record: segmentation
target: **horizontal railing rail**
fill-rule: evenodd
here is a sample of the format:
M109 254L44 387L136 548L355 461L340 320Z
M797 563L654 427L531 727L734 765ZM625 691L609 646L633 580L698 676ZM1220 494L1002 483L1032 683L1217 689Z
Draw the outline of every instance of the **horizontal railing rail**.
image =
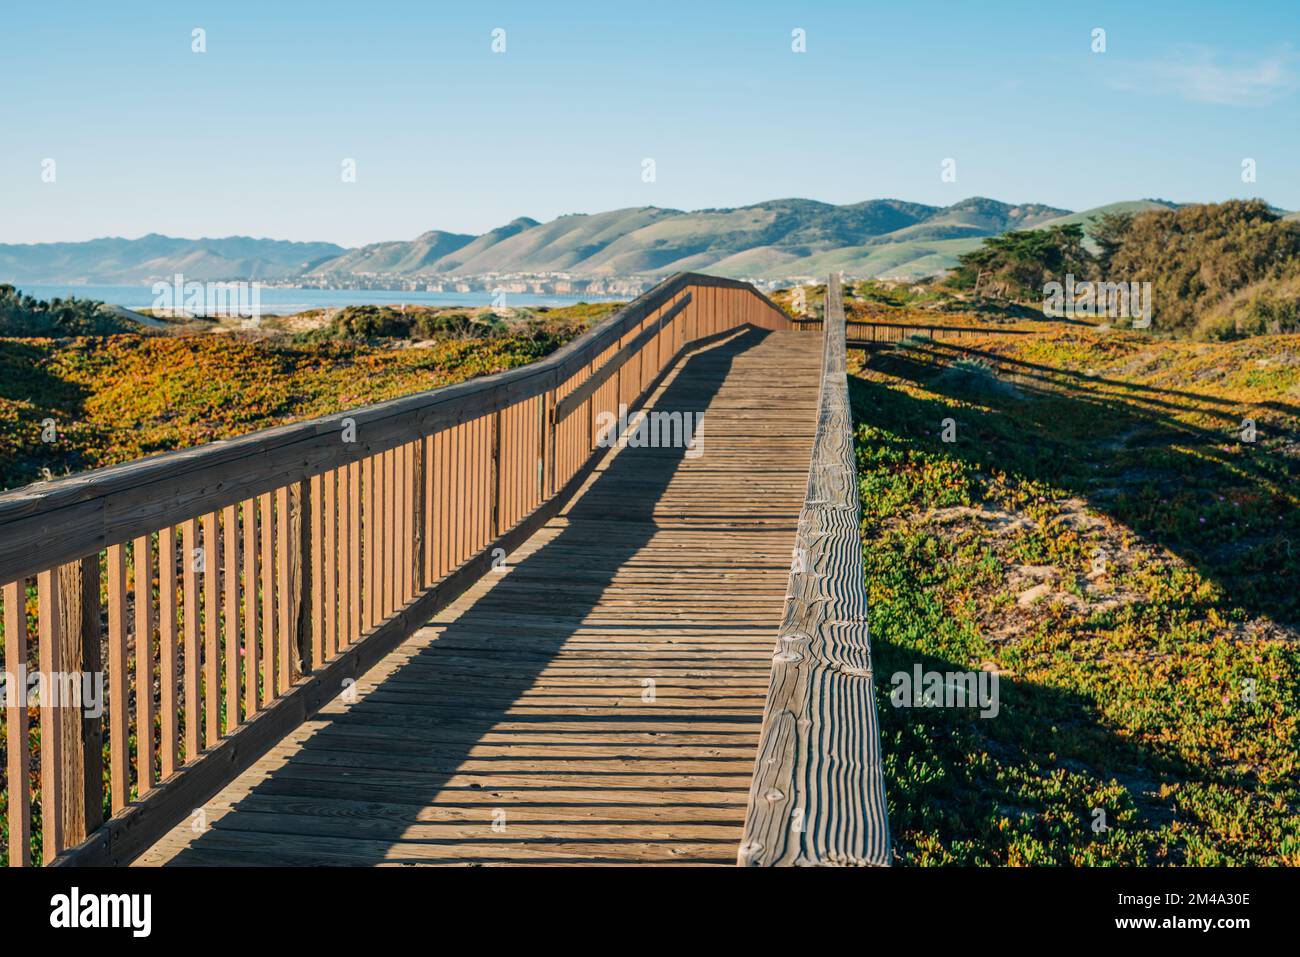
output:
M867 623L867 607L860 529L860 505L846 371L846 342L841 283L835 275L828 282L821 392L806 495L796 535L784 616L776 645L755 770L738 862L750 866L809 865L888 865L890 852L879 733Z
M515 549L573 496L603 453L599 413L638 406L685 353L748 327L790 328L785 314L747 283L679 273L545 359L522 368L325 417L0 493L0 601L4 630L6 757L9 863L29 864L34 846L45 864L118 864L128 862L203 803L490 568L497 554ZM37 677L39 708L33 725L28 712L23 673ZM76 698L89 690L103 713Z
M993 324L974 326L949 325L925 323L889 322L869 320L846 320L845 325L846 348L860 348L897 343L909 338L924 336L936 341L962 340L968 338L981 338L992 335L1024 336L1041 334L1045 330L1033 329L1009 329ZM823 325L822 319L814 317L796 317L791 320L793 326L803 331L820 331Z

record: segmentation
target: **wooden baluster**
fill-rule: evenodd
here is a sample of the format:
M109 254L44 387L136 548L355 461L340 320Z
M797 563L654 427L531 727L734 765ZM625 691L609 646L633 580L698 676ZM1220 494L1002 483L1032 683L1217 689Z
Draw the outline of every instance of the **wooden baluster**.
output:
M276 671L276 633L277 627L275 593L275 547L273 502L271 492L259 496L260 554L260 574L262 595L261 610L261 664L262 668L261 695L262 708L266 707L277 696Z
M326 524L332 524L332 495L330 499L331 512L326 514L325 488L328 482L332 482L333 473L312 476L308 484L309 500L306 514L309 524L305 555L309 556L305 579L306 591L304 609L309 619L310 667L303 670L307 673L313 671L325 660L327 618L332 616L332 605L329 594L321 586L325 579L325 566L333 566L334 556L326 551Z
M363 617L361 593L362 583L361 567L362 551L361 524L361 467L359 462L353 462L348 465L348 486L349 503L348 512L349 532L349 625L347 645L359 639L362 632L362 621Z
M48 864L57 856L63 845L62 781L62 730L60 726L60 708L53 699L53 689L58 685L57 676L60 665L60 633L59 600L60 578L56 570L45 570L37 575L38 607L39 667L44 680L44 690L40 703L40 788L42 832L42 862Z
M335 644L331 656L345 649L349 642L351 611L351 557L352 543L349 535L351 498L349 465L338 468L337 476L338 484L337 502L338 506L337 533L338 570L337 575L338 605L339 603Z
M340 585L340 560L337 540L338 516L337 491L341 470L333 470L323 476L323 560L322 569L324 578L321 600L324 617L323 644L321 662L334 657L338 649L338 614L342 589Z
M10 867L24 867L30 865L30 824L29 749L26 672L28 652L25 581L5 584L3 591L5 632L4 655L5 670L14 684L6 686L6 725L8 830L8 863Z
M154 736L155 706L153 686L153 635L154 631L153 580L154 564L151 549L151 535L143 535L133 541L132 555L134 566L134 634L135 642L136 770L138 795L142 796L152 789L155 783L154 769Z
M302 480L288 488L290 526L288 542L291 556L289 581L290 611L288 619L291 639L289 654L290 673L286 691L302 676L310 674L320 659L317 649L320 631L319 597L320 567L312 561L320 539L313 516L317 514L320 499L309 480Z
M200 698L199 593L198 564L200 560L198 550L198 520L193 518L182 525L182 548L184 672L185 724L184 738L186 763L193 761L200 751Z
M240 660L241 638L240 597L240 541L237 505L225 507L222 514L224 599L223 609L225 670L225 734L231 734L240 724Z
M161 780L167 780L179 766L179 707L177 693L177 613L176 538L175 529L170 526L159 531L159 624L160 662L159 666L161 735L160 752Z
M395 608L395 560L394 549L396 545L397 529L395 518L395 458L393 449L384 452L380 458L382 477L380 484L383 500L381 508L382 514L379 526L381 538L380 553L382 572L381 592L382 616L385 621L392 615Z
M417 453L419 457L420 511L419 527L420 543L420 570L418 579L420 590L425 589L432 585L435 577L434 568L434 511L435 475L433 469L433 449L435 437L429 434L421 440Z
M256 501L250 498L242 503L243 573L244 600L243 605L244 623L243 634L244 716L251 719L259 710L259 683L260 669L258 611L258 512Z
M219 639L220 617L220 578L221 552L217 513L209 512L202 517L204 559L203 570L203 619L204 623L203 686L205 725L204 741L207 748L213 746L219 737L220 687L220 660Z
M128 636L126 622L127 585L124 546L118 543L109 547L107 553L108 647L109 656L108 669L109 688L108 693L110 754L111 811L116 813L125 807L130 799L130 753L129 727L130 709L128 670Z
M392 518L394 533L392 546L394 571L393 592L393 608L399 608L405 604L407 588L405 582L409 581L409 548L407 535L409 518L407 494L406 446L398 446L393 452L392 462L393 472L392 483L394 491L394 510Z
M379 606L376 598L379 570L376 554L377 537L376 532L377 517L376 512L377 495L375 486L376 478L376 467L375 456L370 456L364 462L364 573L365 577L363 631L367 632L375 626L379 619Z
M62 738L60 778L63 847L70 847L83 841L103 821L103 715L90 716L85 708L72 707L75 702L62 702L59 725ZM97 553L59 567L59 643L57 670L84 692L83 675L102 675L102 636L100 593L100 561Z
M297 633L294 614L295 578L293 535L295 530L291 513L288 486L275 490L276 520L275 550L276 554L276 584L278 611L275 647L276 677L275 688L277 695L287 692L292 682L293 668L291 647Z

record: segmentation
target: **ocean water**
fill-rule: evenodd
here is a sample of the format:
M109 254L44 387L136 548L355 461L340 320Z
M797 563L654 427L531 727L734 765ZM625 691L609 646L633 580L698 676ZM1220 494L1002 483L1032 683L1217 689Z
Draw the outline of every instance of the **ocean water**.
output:
M490 306L494 297L491 292L444 293L397 290L308 289L261 287L260 292L261 312L268 315L287 315L310 309L368 304L381 305ZM152 285L51 285L14 283L22 293L42 300L73 297L96 300L133 309L150 308L156 300ZM543 295L505 293L504 306L562 306L582 302L608 301L611 297Z

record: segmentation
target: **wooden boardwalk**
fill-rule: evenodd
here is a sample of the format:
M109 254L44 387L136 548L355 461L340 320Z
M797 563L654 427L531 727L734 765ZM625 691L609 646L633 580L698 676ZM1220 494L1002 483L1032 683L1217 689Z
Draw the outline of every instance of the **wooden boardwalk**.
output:
M820 335L750 330L688 357L647 403L652 410L703 412L703 451L695 458L678 449L626 448L610 453L568 507L506 560L506 571L488 575L363 676L349 700L335 699L134 862L139 865L583 864L610 863L732 864L736 860L800 509L804 501L817 409L822 347Z

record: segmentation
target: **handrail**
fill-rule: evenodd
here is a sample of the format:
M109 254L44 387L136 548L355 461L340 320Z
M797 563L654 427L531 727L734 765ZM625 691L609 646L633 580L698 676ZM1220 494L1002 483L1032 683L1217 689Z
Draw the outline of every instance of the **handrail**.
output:
M860 533L860 507L846 369L845 323L840 279L833 275L828 283L820 400L806 495L797 530L785 611L777 642L738 864L753 866L810 865L888 865L890 851L881 755L867 622L867 604Z
M598 413L638 407L684 354L749 327L789 329L786 315L747 283L685 272L671 277L546 359L522 368L325 417L0 493L0 582L6 672L29 666L29 622L34 616L39 678L49 689L67 675L103 678L103 717L64 708L54 694L42 694L39 722L41 860L61 864L123 864L158 839L491 568L564 507L603 456ZM26 784L31 760L24 695L9 695L6 706L11 864L28 864L33 796ZM112 814L105 823L101 809L106 790ZM101 764L108 753L108 789Z

